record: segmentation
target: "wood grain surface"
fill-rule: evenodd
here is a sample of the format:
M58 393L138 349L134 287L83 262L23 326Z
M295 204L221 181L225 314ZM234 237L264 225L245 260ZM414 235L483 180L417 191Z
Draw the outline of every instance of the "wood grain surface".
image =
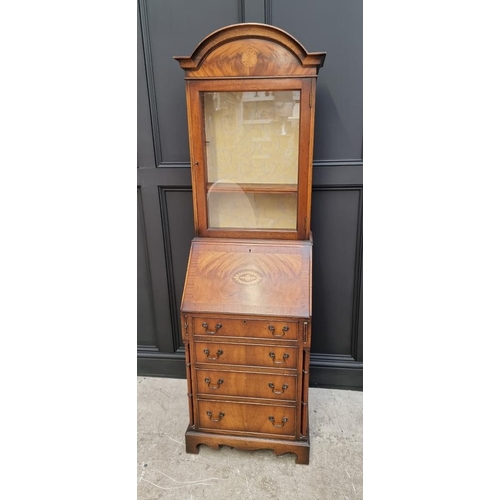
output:
M279 455L290 452L296 454L296 464L309 464L310 446L309 433L303 441L286 441L282 439L277 439L257 437L247 435L245 436L215 434L208 432L193 431L189 426L185 434L186 442L186 453L199 454L199 444L204 444L216 450L224 445L246 450L251 450L270 449L274 451L275 455Z
M199 418L199 426L200 430L206 429L223 431L227 430L267 434L295 436L295 415L296 411L294 406L274 406L235 402L198 400ZM211 412L211 417L206 413Z
M326 54L322 52L310 53L291 35L277 27L256 23L245 23L226 27L214 32L201 41L190 56L180 56L174 57L185 71L188 121L196 235L214 237L289 239L305 240L309 237L310 229L311 194L315 92L317 74L324 61ZM255 223L255 230L245 227L233 227L234 221L230 218L222 222L210 224L206 198L210 183L207 173L208 164L206 151L207 141L204 116L204 92L248 92L253 91L273 92L282 90L300 91L299 129L297 205L287 216L291 221L272 230L268 220ZM245 194L245 181L241 180L240 189ZM234 163L238 163L238 155L234 154ZM282 192L290 192L288 185ZM274 186L273 193L281 193ZM258 190L263 191L263 187L259 185ZM257 213L257 219L263 218Z
M264 75L273 75L290 77L294 75L304 75L315 76L323 64L326 55L324 52L310 53L294 38L286 32L273 26L255 23L245 23L225 27L212 33L197 46L191 56L178 56L174 57L186 72L186 77L190 78L243 76L252 77Z
M293 340L297 340L297 335L298 325L297 321L280 321L260 320L238 319L226 319L203 317L196 317L194 320L193 330L195 336L206 335L213 337L231 337L256 338Z
M276 241L266 245L259 243L234 240L216 241L205 239L196 239L192 244L181 308L182 312L210 312L226 314L239 314L273 316L289 316L309 318L311 314L311 273L312 247L310 242L295 242L291 245Z
M294 452L298 463L308 464L309 458L309 434L307 426L307 402L311 312L312 240L310 229L313 135L316 76L325 58L325 53L308 53L297 40L284 31L269 25L250 23L229 26L216 31L201 41L190 56L175 57L185 72L195 224L196 237L192 242L181 307L184 320L182 337L186 346L190 411L190 424L186 433L186 451L194 454L201 443L217 448L222 444L248 449L272 448L276 454ZM269 124L273 116L281 118L280 137L287 134L286 120L299 120L287 132L298 134L298 153L295 145L285 148L286 154L280 148L274 161L290 161L283 168L293 167L297 173L296 188L288 177L276 180L237 174L245 151L239 137L228 139L237 125ZM228 103L261 99L259 92L273 100L283 92L294 101L280 114L261 105L249 110L236 105L222 115L217 115ZM240 191L255 202L251 207L255 222L234 218L240 204L226 200ZM292 222L285 224L272 212L261 214L256 208L268 204L256 202L269 194ZM211 161L216 162L216 138L224 140L219 149L230 152L230 156L211 165L212 178L208 174L207 146ZM212 221L207 204L208 193L215 200L225 200ZM284 198L296 194L296 205L289 212L284 209ZM251 160L268 158L250 148ZM231 94L215 94L244 92L240 101ZM230 176L219 179L219 167ZM255 138L262 140L261 129Z
M195 214L195 231L198 236L267 239L284 239L307 240L310 234L310 218L312 179L313 132L314 126L315 78L285 79L270 78L268 79L219 80L191 80L187 82L188 119L194 208ZM256 92L300 91L301 98L298 104L300 108L298 152L298 180L297 189L296 228L281 229L263 228L250 229L248 228L210 227L208 214L207 197L208 191L213 184L209 179L206 147L207 139L205 127L204 92ZM244 160L236 151L232 153L236 175L238 163ZM285 185L282 192L271 186L269 190L275 194L290 193L290 187ZM244 194L246 182L243 178L238 187ZM263 178L258 189L262 191L262 186L267 179Z
M195 359L197 363L224 364L231 364L251 366L259 366L275 368L295 368L297 361L297 348L293 346L280 347L271 345L239 344L233 344L218 342L195 342Z
M221 369L216 370L196 369L198 391L198 395L215 396L237 396L251 398L258 398L293 401L296 400L296 383L297 375L284 375L272 373L234 372Z

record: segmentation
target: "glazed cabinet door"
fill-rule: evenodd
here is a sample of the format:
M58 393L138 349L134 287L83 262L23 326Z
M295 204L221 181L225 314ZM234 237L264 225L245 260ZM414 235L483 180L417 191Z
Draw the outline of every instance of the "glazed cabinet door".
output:
M309 144L310 128L310 105L311 81L307 79L276 80L225 82L188 82L188 98L191 102L190 123L194 130L191 136L191 147L198 230L200 236L303 239L306 233L310 158Z

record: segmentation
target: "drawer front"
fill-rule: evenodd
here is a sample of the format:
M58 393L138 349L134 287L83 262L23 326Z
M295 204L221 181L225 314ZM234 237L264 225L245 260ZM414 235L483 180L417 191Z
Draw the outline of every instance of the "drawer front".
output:
M252 338L264 338L269 339L278 338L288 340L297 340L298 325L297 322L291 322L260 320L224 319L202 318L196 317L194 320L194 335L209 335L241 337Z
M204 342L195 342L195 354L197 363L227 364L270 367L296 369L297 365L297 348L292 346L281 347L243 344L229 344L216 342L212 343Z
M291 436L295 435L295 408L287 406L276 406L227 402L198 400L199 418L199 429L224 430L273 434L287 435Z
M203 395L216 395L237 396L253 398L263 398L283 400L296 400L296 376L288 375L258 373L236 372L209 370L196 370L197 382L197 393Z

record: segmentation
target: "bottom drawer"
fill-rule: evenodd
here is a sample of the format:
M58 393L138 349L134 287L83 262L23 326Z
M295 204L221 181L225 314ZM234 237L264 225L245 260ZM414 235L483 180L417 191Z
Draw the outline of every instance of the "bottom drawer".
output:
M202 400L198 400L199 420L199 426L200 430L204 429L215 430L226 430L295 436L295 416L296 408L291 406L278 406L244 403Z

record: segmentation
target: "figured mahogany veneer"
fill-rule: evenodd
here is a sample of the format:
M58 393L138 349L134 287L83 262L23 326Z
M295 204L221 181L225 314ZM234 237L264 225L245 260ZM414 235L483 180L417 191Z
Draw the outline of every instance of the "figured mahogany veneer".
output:
M312 244L308 241L292 241L287 244L275 240L269 241L221 240L217 239L195 238L192 244L182 303L182 311L194 313L215 313L245 315L266 315L286 317L311 317L311 278ZM200 334L199 324L195 332ZM219 329L222 336L225 327ZM238 334L242 334L244 329L241 327ZM216 328L213 323L209 328Z
M271 339L278 338L288 340L296 340L298 333L298 323L295 321L286 322L280 321L271 321L248 319L226 319L223 324L212 318L203 318L194 318L194 323L193 327L195 336L204 335L230 337L259 338ZM248 279L253 278L250 274Z
M311 275L312 245L310 241L271 241L195 238L192 243L181 309L184 323L183 340L186 346L188 385L190 404L190 425L186 434L187 451L197 451L195 443L214 444L214 439L206 440L207 433L217 433L217 445L226 444L241 447L246 441L233 440L238 436L253 436L252 447L272 448L275 452L285 449L297 454L297 463L308 463L307 396L308 383L311 316ZM287 440L285 448L275 446L276 439Z
M292 76L315 76L323 64L326 53L308 53L300 43L286 32L273 26L256 23L247 23L228 26L214 32L204 39L196 48L191 56L180 56L174 57L186 72L186 79L193 78L214 78L243 77L282 76L288 78Z
M199 443L215 448L225 445L248 450L271 449L277 454L293 452L299 464L309 464L308 392L311 336L312 242L310 227L316 77L325 57L325 53L309 53L294 37L271 25L248 23L229 26L216 31L201 41L190 56L176 57L185 74L196 239L192 242L181 306L183 342L185 346L189 408L189 424L186 433L186 452L197 453Z
M227 366L225 370L219 369L215 370L201 369L196 369L196 376L198 392L199 397L205 396L210 397L229 396L277 400L295 401L297 397L297 373L286 374L268 373L227 371Z
M325 59L325 53L310 53L294 38L284 31L273 26L254 23L245 23L226 27L216 31L204 39L196 48L191 56L174 57L185 71L194 209L196 235L206 237L231 237L238 238L307 240L310 235L310 227L314 118L317 74ZM297 198L296 229L267 229L263 227L251 230L242 228L210 227L206 193L214 186L207 176L207 165L204 93L224 93L226 92L269 93L300 92L299 110L300 122L298 137L298 172L297 185L295 189L290 185L268 183L268 190L261 186L266 183L265 177L258 186L250 186L243 181L237 184L245 193L255 189L259 192L287 193L296 192ZM234 164L238 166L239 158L234 156ZM219 112L228 112L221 105ZM228 188L222 182L221 191Z
M212 430L220 432L233 431L248 433L272 435L285 435L294 438L295 432L296 406L269 405L250 403L198 400L199 430Z
M270 345L266 346L251 344L231 344L216 342L203 342L197 341L195 345L195 360L197 363L224 364L232 364L250 366L257 366L281 368L295 367L297 362L297 347L279 347Z

